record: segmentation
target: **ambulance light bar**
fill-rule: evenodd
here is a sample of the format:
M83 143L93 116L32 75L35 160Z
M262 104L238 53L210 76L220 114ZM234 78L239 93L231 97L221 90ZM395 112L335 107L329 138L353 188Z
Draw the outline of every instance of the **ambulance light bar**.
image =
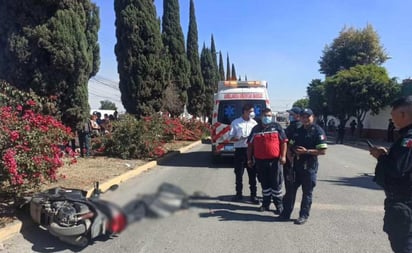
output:
M222 81L218 83L221 84L223 83L224 88L225 87L230 87L234 88L241 87L267 87L267 85L266 81L240 81L230 80L228 81Z

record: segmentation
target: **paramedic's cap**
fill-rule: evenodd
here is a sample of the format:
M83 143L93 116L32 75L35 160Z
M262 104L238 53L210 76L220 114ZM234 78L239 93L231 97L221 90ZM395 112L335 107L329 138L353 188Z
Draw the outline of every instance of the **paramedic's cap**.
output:
M300 114L301 115L306 115L310 116L313 115L313 111L309 108L306 108L302 110Z
M299 107L293 107L289 110L287 110L287 112L297 114L299 115L301 113L302 109Z

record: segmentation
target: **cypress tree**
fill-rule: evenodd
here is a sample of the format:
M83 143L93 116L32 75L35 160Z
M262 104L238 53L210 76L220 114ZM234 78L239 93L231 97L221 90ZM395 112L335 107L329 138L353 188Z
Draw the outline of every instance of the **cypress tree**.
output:
M219 51L219 80L223 80L221 81L225 80L225 76L223 59L221 51Z
M234 64L232 64L232 68L231 72L232 76L231 80L237 80L237 77L235 68Z
M213 66L213 60L211 52L211 50L207 48L206 48L204 44L202 50L200 60L201 64L202 74L205 86L205 98L204 115L211 119L213 108L213 104L214 86L217 86L217 83L215 83L215 74Z
M118 71L120 80L119 85L122 103L128 113L134 114L138 117L149 115L160 110L162 106L163 93L165 80L165 64L162 60L162 43L160 29L160 24L157 18L155 6L152 0L115 0L114 4L116 17L115 21L117 42L115 46L115 52L118 64Z
M198 43L198 35L197 24L195 14L195 9L193 0L190 0L189 24L187 40L187 57L189 61L190 65L190 86L188 90L188 104L187 109L189 113L195 116L202 116L203 112L204 103L205 95L205 88L202 75L200 63Z
M213 33L211 36L211 46L210 51L211 49L212 58L214 66L216 66L216 69L218 69L217 60L217 56L216 56L217 54L214 40Z
M187 102L187 90L189 86L189 75L190 69L189 62L186 55L183 32L180 23L180 12L178 0L163 0L162 32L162 39L168 53L168 59L170 66L170 72L171 78L170 82L174 83L179 92L181 103L186 104ZM178 112L169 112L173 115L177 115L183 112L183 107Z
M227 54L227 59L226 74L226 80L230 80L231 78L230 63L229 58L229 54Z
M213 34L211 36L211 46L210 51L212 56L213 66L213 70L215 74L214 75L214 79L213 81L216 85L213 86L213 92L217 93L217 83L219 80L219 75L220 77L217 61L217 53L215 48L215 44Z
M66 1L60 1L40 0L36 1L18 0L4 0L0 6L0 77L19 89L26 90L32 89L37 95L52 97L56 100L63 122L70 127L74 128L89 116L88 94L87 87L89 78L97 74L99 62L99 48L97 40L99 25L99 10L90 0Z

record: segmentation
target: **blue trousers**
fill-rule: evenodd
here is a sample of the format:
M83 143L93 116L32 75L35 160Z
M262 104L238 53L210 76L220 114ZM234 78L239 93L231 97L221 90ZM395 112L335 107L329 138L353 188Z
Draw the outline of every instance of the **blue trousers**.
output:
M299 217L309 217L310 210L312 202L312 195L314 187L316 186L317 168L294 167L295 177L294 182L289 184L286 188L286 193L283 199L284 210L283 213L284 216L289 216L292 214L295 204L297 191L300 186L302 186L302 199L301 203Z

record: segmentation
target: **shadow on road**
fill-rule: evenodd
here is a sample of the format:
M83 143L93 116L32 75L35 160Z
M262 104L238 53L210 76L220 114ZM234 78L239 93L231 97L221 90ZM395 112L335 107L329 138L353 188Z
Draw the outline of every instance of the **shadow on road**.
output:
M336 139L334 136L330 136L328 135L327 137L328 141L328 145L343 145L348 146L365 150L369 150L369 148L366 142L366 139L362 138L350 137L346 137L348 138L344 139L343 144L340 144L336 143ZM387 142L380 140L369 140L376 146L382 146L386 148L390 147L392 143Z
M333 184L346 186L359 187L375 190L382 190L382 188L378 186L374 181L373 183L373 174L369 174L365 173L360 175L356 177L341 177L336 180L319 180L317 181L328 182L333 183Z
M212 162L212 156L210 151L195 151L197 152L182 153L177 155L170 158L160 159L158 162L159 165L177 167L194 167L192 168L201 167L207 167L216 169L223 168L233 168L233 158L222 159L217 163Z
M209 211L199 213L199 218L204 218L217 217L221 221L251 221L272 222L276 220L276 217L273 212L258 212L259 205L253 204L245 200L238 202L234 202L230 201L232 196L231 194L226 196L210 197L192 197L190 201L190 207L201 208Z
M31 250L34 252L57 252L65 250L70 250L73 252L81 252L82 248L77 247L66 244L62 242L57 238L53 236L46 230L42 229L30 219L28 213L20 213L19 218L22 222L22 227L20 232L25 239L32 244Z

